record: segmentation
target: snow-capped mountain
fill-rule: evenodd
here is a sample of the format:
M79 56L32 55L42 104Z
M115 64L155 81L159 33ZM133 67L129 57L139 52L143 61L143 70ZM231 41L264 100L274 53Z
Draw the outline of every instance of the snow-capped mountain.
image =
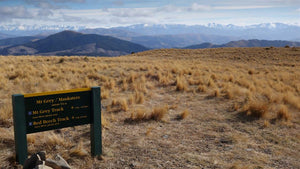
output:
M12 25L0 25L0 32L6 34L17 36L27 36L39 34L50 34L58 32L65 30L72 30L76 31L87 28L82 26L77 26L59 25L28 25L14 24Z
M46 36L65 30L71 30L85 33L103 35L111 36L136 43L138 43L150 48L161 48L182 47L207 42L217 44L223 44L235 40L247 40L251 39L268 40L300 41L300 25L292 25L280 23L264 23L255 25L239 26L232 24L225 25L213 23L203 25L193 25L171 24L140 24L123 27L88 29L84 27L75 26L55 25L47 26L49 25L4 25L0 26L0 34L2 33L7 35L22 36L34 36L32 35Z

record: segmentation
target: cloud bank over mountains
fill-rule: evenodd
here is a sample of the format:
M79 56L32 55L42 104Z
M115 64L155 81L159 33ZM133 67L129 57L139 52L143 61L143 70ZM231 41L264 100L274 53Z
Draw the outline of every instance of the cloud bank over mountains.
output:
M59 24L71 26L86 26L91 28L102 27L126 26L136 24L185 24L190 25L214 23L224 24L247 25L253 24L279 22L283 23L300 25L299 21L300 9L300 0L254 0L250 2L234 0L197 1L191 0L187 0L183 1L175 0L171 2L164 0L147 0L143 1L133 0L129 1L123 0L109 1L111 0L103 0L99 1L95 0L0 0L0 18L1 16L0 25L19 24L26 24L55 25Z

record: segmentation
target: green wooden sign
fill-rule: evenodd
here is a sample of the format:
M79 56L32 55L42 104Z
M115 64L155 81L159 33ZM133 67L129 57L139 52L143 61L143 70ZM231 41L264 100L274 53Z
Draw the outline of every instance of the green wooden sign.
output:
M20 164L23 164L27 158L27 134L62 128L86 124L91 124L91 151L93 156L102 154L101 110L100 95L100 87L94 87L90 88L78 89L42 93L26 94L25 95L17 94L12 96L13 102L14 130L15 137L16 159Z

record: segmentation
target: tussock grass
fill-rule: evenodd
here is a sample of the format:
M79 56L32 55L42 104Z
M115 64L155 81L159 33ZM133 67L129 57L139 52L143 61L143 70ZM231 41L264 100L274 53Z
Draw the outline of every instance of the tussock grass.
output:
M279 109L276 114L276 118L279 120L283 120L288 121L291 119L291 116L289 112L287 107L284 105L280 105Z
M234 86L236 85L232 86L231 85L226 89L225 90L225 95L224 97L228 99L235 99L241 97L247 97L249 94L249 90L245 88L241 88L238 86Z
M268 103L264 102L256 101L250 101L250 103L244 107L244 111L245 111L247 116L249 116L257 118L265 118L267 116L269 107Z
M88 153L84 148L82 140L80 140L78 145L70 150L70 156L83 157L90 155Z
M283 98L284 103L288 104L299 110L300 110L300 97L296 97L295 95L290 92L287 93L286 92Z
M109 128L110 123L109 122L105 116L104 116L102 112L101 117L101 124L103 128Z
M12 108L11 108L12 106L8 104L6 105L2 105L4 106L0 107L0 125L8 126L12 125Z
M165 106L161 106L155 107L149 116L149 119L157 121L162 121L165 116L168 112L168 107L166 104Z
M144 108L138 108L133 112L131 112L131 114L129 118L125 119L125 122L143 122L152 120L157 121L164 121L164 117L167 115L168 111L168 106L166 105L164 106L159 106L154 108L150 113Z
M121 86L122 84L122 87L121 87L123 91L126 91L128 88L128 84L126 79L123 79L122 82Z
M11 94L53 91L95 86L101 86L101 94L103 109L102 124L104 129L104 139L109 140L104 150L113 169L123 167L117 164L116 159L121 159L120 146L111 141L112 137L121 142L125 141L114 135L122 135L119 130L135 133L123 135L129 140L141 133L149 135L163 147L168 147L157 138L163 135L168 135L167 143L173 144L175 139L171 138L176 127L183 127L175 133L183 137L181 130L188 128L184 137L196 139L191 133L198 130L192 130L184 121L180 122L174 120L164 124L156 124L178 115L183 119L188 118L189 123L198 122L195 128L199 125L205 124L217 131L209 134L216 140L220 133L226 133L231 124L241 128L238 133L244 135L243 130L249 135L249 142L245 144L235 143L234 148L227 151L245 157L243 153L252 143L251 132L256 131L255 138L263 139L261 133L260 128L256 128L256 123L263 125L263 129L271 133L275 130L280 134L284 132L295 131L299 124L300 96L300 80L299 57L299 49L271 48L232 48L230 49L214 49L192 50L165 49L152 51L148 51L127 56L110 58L95 57L63 57L63 62L59 64L61 57L19 56L0 56L0 145L4 153L0 155L0 163L4 164L5 168L14 168L13 163L8 161L5 154L13 148L13 138L11 100ZM101 168L107 168L108 162L100 162L90 160L83 163L69 157L70 150L80 149L78 140L83 139L84 143L89 140L86 126L78 126L80 131L69 128L60 133L45 132L44 137L28 136L29 152L39 151L41 149L53 154L62 151L71 164L79 168L84 168L95 163ZM220 168L229 167L227 162L214 153L217 148L210 144L212 150L205 157L195 157L195 163L189 163L191 168L215 166ZM146 139L138 143L139 148L147 147L149 152L157 158L152 150L157 149L153 143L149 148ZM274 120L291 123L292 128L275 128L279 126L272 125ZM246 114L255 119L264 119L240 125L239 120L247 119ZM131 122L144 122L147 124L127 125L122 123L127 116ZM148 124L159 126L153 135L150 129L146 131ZM173 114L177 108L182 111L186 109L193 115L193 119L186 113L180 112ZM127 154L129 158L139 156L138 151L131 151ZM230 120L231 123L221 126L218 122ZM215 164L209 159L210 154L219 162ZM122 148L130 147L131 143L122 143ZM197 113L200 103L206 108ZM145 161L146 168L157 168L156 164L150 167ZM178 161L182 163L182 156L176 154ZM295 144L289 144L294 138L284 143L292 147ZM171 104L170 110L164 106L153 106ZM84 144L81 148L88 150L88 145ZM163 161L171 161L165 155ZM170 168L178 168L170 162ZM194 164L199 164L199 160L205 164L192 166ZM211 94L211 99L202 99ZM236 114L240 118L226 119L235 116ZM274 161L267 161L264 165L272 163ZM164 134L165 130L170 130L168 134ZM272 148L272 153L276 154L276 150ZM216 112L212 111L213 108L218 108ZM253 163L262 163L259 160ZM280 146L280 140L276 146ZM261 152L255 155L261 156ZM211 111L215 114L206 113ZM207 139L205 136L200 139Z
M109 98L109 90L107 90L103 88L101 88L101 99L105 99Z
M116 98L112 99L111 104L111 106L110 104L111 108L114 108L114 111L125 111L125 113L128 109L128 104L126 99L124 98L117 99Z
M207 87L204 85L200 85L197 87L197 91L200 92L206 92L207 91Z
M217 89L214 89L210 95L212 97L220 97L220 91L217 87Z
M146 132L146 136L150 136L152 131L153 131L153 127L149 127Z
M172 74L169 72L165 73L167 74L165 75L160 72L158 72L158 76L157 74L159 83L161 86L167 86L171 84L171 82Z
M136 91L135 94L135 99L134 97L135 103L139 104L143 104L145 100L145 97L143 93L141 92Z
M188 87L185 79L181 76L177 76L176 79L176 90L179 91L187 91L188 89Z
M263 127L266 128L270 126L270 122L268 120L264 120L264 122Z
M115 88L116 84L115 80L111 79L107 81L104 85L104 88L105 86L108 90L109 89L113 90Z
M121 107L121 108L123 111L127 111L128 109L128 107L127 100L123 98L124 99L119 100L119 102L118 102Z
M71 145L71 143L61 135L60 134L56 134L50 131L50 134L45 135L43 139L48 147L51 148L56 146L57 145L63 146L66 147L70 147Z
M145 121L149 120L148 116L146 112L146 109L143 108L139 108L137 109L133 112L131 112L130 120L133 121L137 122L141 121Z
M178 120L182 120L188 117L190 113L188 109L186 109L181 113L179 114L177 118Z

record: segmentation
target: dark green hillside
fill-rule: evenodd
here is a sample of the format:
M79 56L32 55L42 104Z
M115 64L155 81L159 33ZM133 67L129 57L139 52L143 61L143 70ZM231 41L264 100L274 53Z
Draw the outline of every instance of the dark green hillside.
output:
M128 54L132 52L138 52L148 50L146 47L130 42L112 37L108 36L104 36L93 34L84 34L72 31L64 31L56 34L51 35L46 38L16 46L8 47L2 50L1 54L8 55L10 54L15 55L69 55L78 55L101 56L116 56L121 55Z

